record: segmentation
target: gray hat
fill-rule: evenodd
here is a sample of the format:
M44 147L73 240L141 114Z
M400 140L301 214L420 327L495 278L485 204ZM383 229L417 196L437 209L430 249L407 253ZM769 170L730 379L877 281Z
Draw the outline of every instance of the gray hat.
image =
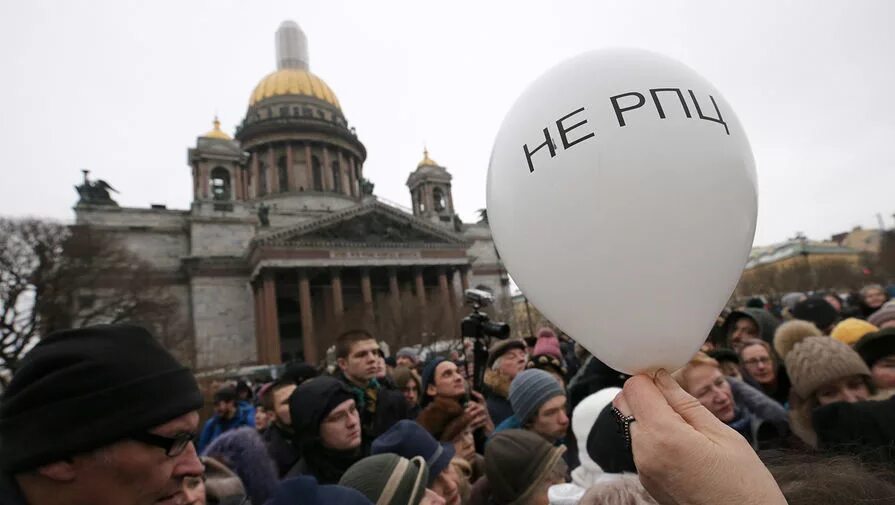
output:
M404 347L399 350L396 354L396 358L405 357L411 358L415 361L419 359L418 352L414 349L410 347Z
M528 369L516 375L510 386L509 399L514 413L521 423L526 423L531 417L535 415L541 406L552 398L565 395L565 391L557 379L548 372L538 369Z
M389 453L370 456L359 461L350 467L341 478L339 485L355 489L363 494L371 501L379 505L418 505L425 494L429 473L425 461L422 457L415 457L409 460L398 455Z

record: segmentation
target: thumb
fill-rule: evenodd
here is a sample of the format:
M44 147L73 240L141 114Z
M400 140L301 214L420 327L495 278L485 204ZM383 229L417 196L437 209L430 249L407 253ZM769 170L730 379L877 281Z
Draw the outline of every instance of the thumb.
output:
M725 431L726 425L707 409L696 399L685 391L666 370L660 369L657 373L654 381L670 407L677 413L690 425L704 434Z

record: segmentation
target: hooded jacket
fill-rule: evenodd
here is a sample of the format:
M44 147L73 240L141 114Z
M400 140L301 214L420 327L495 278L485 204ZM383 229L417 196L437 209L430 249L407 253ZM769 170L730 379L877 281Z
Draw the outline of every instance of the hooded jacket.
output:
M736 417L728 425L740 432L756 450L772 449L782 447L789 433L788 419L786 410L778 403L759 390L738 379L728 377L727 379L731 387L736 407Z
M580 465L572 471L572 482L583 488L588 488L595 484L604 474L603 469L592 459L587 450L587 441L600 413L608 406L622 389L615 387L610 387L599 391L583 399L574 410L572 414L572 430L577 441L577 448Z
M300 459L300 451L293 439L294 435L288 430L274 422L264 432L262 437L266 445L271 458L274 462L277 468L278 477L282 478Z
M758 326L760 338L773 346L775 332L780 323L771 313L764 309L752 308L748 308L732 311L725 321L724 328L725 338L729 339L730 329L737 320L743 317L748 317Z
M303 475L314 476L320 484L336 484L347 469L355 462L362 458L364 453L361 447L346 451L337 451L324 447L320 435L320 425L332 410L345 401L356 399L354 394L343 382L331 377L319 377L308 381L297 388L289 399L290 410L295 436L295 441L301 452L302 457L285 476L292 477Z

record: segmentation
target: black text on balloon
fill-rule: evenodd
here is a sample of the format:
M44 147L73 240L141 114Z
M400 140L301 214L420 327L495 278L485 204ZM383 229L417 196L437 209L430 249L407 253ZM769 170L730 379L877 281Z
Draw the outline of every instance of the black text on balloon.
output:
M585 133L579 132L582 135L570 140L570 132L588 123L585 118L573 124L568 124L575 120L572 117L584 111L585 107L581 107L559 118L555 123L561 139L563 149L566 150L582 142L595 136L594 132ZM549 127L546 127L542 130L545 141L530 150L528 144L523 144L523 149L527 160L530 173L534 171L534 165L532 160L532 156L544 147L547 147L551 159L556 156L556 147L550 135Z
M633 91L609 97L620 128L627 125L624 114L642 107L647 104L643 94ZM653 88L648 90L660 119L665 119L667 115L660 99L659 93L675 93L687 118L693 118L683 93L679 88ZM730 134L728 126L722 117L714 97L709 95L712 104L717 114L717 118L704 115L701 107L694 92L688 89L688 93L694 105L699 119L710 121L723 125L726 133Z

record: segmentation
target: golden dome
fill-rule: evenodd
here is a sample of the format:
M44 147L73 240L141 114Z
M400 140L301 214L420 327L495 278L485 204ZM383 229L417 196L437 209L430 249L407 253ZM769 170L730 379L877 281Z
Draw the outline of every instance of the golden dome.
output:
M206 138L211 138L228 140L232 140L232 137L231 137L220 129L220 122L216 116L213 123L214 128L210 131L200 136Z
M324 81L309 71L293 68L283 68L268 75L260 81L252 93L249 104L251 106L264 99L276 96L289 95L302 95L314 97L324 101L340 109L338 98Z
M418 168L425 166L440 166L433 160L429 157L429 153L427 149L428 148L424 148L424 158L418 164Z

